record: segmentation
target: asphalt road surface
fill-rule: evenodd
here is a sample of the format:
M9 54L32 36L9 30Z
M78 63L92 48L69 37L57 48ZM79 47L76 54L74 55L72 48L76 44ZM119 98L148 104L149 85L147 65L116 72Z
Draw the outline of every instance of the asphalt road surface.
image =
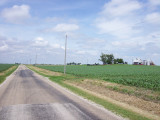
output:
M50 81L46 78L41 76L30 70L25 66L24 65L20 65L16 71L11 75L9 76L5 82L0 85L0 120L120 120L124 119L107 110L74 94L73 93Z

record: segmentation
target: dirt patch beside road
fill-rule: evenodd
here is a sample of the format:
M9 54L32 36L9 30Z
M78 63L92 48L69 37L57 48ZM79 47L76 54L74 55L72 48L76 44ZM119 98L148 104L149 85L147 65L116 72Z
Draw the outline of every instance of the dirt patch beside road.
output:
M102 81L96 81L87 79L79 82L69 81L65 81L65 83L75 86L87 91L88 92L92 92L92 94L97 95L108 100L108 99L116 104L117 104L126 108L134 111L140 113L145 116L151 116L153 117L155 115L159 116L160 119L160 104L150 101L144 100L135 96L133 96L126 94L118 92L111 90L106 87L107 85L111 86L116 85L115 83L111 83Z
M34 66L27 66L31 69L33 69L41 73L48 75L57 76L61 76L63 74L61 73L55 72L44 69L39 68Z

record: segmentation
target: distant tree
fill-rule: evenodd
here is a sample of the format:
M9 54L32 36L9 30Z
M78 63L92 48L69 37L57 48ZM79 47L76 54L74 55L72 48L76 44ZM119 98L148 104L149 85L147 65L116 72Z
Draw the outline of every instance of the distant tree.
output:
M99 60L103 62L103 64L112 64L114 59L114 58L113 54L106 54L102 53Z
M114 64L118 64L117 59L114 59Z
M124 64L124 62L122 58L116 58L118 59L114 59L114 64L118 64L119 63Z

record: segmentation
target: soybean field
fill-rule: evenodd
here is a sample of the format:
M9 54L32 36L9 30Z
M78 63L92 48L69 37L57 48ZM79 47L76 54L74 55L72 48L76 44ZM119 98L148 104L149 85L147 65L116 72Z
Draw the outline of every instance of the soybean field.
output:
M109 65L101 66L103 65L97 66L96 66L76 65L72 65L70 66L66 66L66 73L69 74L76 75L74 76L89 78L96 79L100 79L106 81L113 82L125 85L140 87L158 91L160 91L160 66L152 66L134 65ZM40 65L36 67L38 67L49 70L59 72L63 72L63 66L54 66Z
M14 65L15 64L0 64L0 72L4 71L8 69Z

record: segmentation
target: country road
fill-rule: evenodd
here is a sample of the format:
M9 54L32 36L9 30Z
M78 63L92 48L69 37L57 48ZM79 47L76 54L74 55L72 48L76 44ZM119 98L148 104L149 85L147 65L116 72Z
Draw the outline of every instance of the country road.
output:
M9 76L5 82L0 85L0 120L121 120L124 119L107 110L74 94L71 92L54 83L32 71L25 66L24 65L20 65L16 71L11 75Z

